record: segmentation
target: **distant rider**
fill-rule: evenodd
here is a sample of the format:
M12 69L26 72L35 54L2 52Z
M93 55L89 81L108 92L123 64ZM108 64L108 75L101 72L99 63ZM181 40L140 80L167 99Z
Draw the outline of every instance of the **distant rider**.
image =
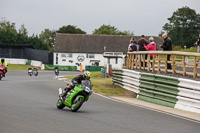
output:
M36 71L37 73L37 68L35 66L33 71Z
M62 94L64 95L62 96L66 96L67 92L68 92L76 86L74 85L80 84L81 84L82 80L90 80L91 74L89 71L86 71L86 73L85 71L83 75L79 75L72 79L72 83L73 85L70 85L72 86L68 88L68 87L65 88L66 92Z
M5 66L6 72L7 74L7 67L8 67L7 63L4 58L1 58L0 65L3 64ZM4 76L5 78L5 75Z

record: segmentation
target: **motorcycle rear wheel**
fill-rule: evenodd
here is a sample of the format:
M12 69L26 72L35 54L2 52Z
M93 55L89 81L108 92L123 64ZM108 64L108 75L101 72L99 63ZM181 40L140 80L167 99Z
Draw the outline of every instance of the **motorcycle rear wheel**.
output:
M73 101L71 108L71 111L74 112L75 112L81 107L84 102L84 98L83 97L79 97L80 98L76 101Z
M0 81L1 79L1 72L0 74Z
M63 109L65 106L60 98L59 100L58 98L57 105L58 110L59 109Z

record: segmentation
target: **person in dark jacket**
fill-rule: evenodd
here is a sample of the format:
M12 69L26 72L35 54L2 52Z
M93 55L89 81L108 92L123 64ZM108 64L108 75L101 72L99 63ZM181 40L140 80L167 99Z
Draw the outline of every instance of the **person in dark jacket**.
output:
M131 43L128 48L128 52L138 51L137 50L137 44L133 41L131 41Z
M142 35L140 40L138 41L137 50L138 51L147 51L145 47L146 46L149 44L147 40L146 40L144 35ZM142 61L141 64L143 67L146 67L147 65L146 61L144 66ZM145 54L145 60L147 60L147 54Z
M65 90L67 92L63 93L63 96L62 94L63 97L66 96L67 93L72 89L74 89L75 85L81 84L82 80L90 80L91 74L89 71L85 71L83 75L79 75L72 79L72 84L74 84L69 87L66 87Z
M172 51L172 42L170 38L166 36L168 35L167 34L163 34L162 37L164 40L164 41L163 45L160 45L161 48L163 48L163 51ZM172 69L171 66L171 64L169 63L167 63L167 69ZM170 61L170 56L172 55L167 55L167 60Z

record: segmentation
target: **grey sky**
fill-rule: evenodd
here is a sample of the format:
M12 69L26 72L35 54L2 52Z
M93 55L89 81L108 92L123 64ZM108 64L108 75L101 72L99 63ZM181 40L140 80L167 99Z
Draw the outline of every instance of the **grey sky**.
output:
M163 25L168 22L167 18L171 17L173 13L180 7L187 6L195 11L200 14L200 0L0 0L0 18L6 18L8 21L16 23L17 29L23 24L24 24L28 31L29 35L36 34L40 34L42 30L47 28L51 30L57 30L61 27L65 25L74 25L83 30L88 34L92 34L93 30L98 28L104 24L114 26L122 31L126 30L133 31L135 35L153 35L157 36L162 29Z

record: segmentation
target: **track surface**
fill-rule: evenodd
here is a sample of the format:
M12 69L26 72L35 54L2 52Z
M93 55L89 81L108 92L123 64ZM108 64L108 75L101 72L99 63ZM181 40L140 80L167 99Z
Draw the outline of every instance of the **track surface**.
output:
M64 133L134 133L200 133L200 122L191 121L154 111L131 105L107 99L94 94L90 97L89 101L83 104L79 111L75 113L70 111L70 109L66 108L60 110L56 108L56 104L58 97L58 87L64 88L65 84L64 82L53 79L54 75L55 76L53 72L40 72L37 77L33 76L31 77L27 75L27 72L23 71L10 71L2 81L0 81L0 133L57 133L55 132ZM73 75L78 73L68 72L62 72L61 75Z

